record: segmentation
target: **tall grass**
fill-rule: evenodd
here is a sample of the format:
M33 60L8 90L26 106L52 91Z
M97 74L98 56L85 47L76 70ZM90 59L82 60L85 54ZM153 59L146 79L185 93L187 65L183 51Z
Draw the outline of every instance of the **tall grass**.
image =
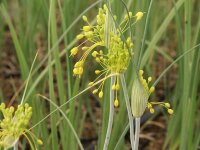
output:
M2 53L6 52L4 42L4 29L7 24L11 36L19 66L21 75L20 79L22 84L27 80L31 65L37 50L40 52L30 80L25 97L25 101L31 104L33 108L33 116L31 124L35 135L43 140L43 146L38 146L38 149L52 150L63 149L80 149L82 145L86 147L84 140L92 141L94 139L93 149L103 149L107 129L109 109L109 82L105 82L104 94L104 98L101 100L91 94L90 88L86 90L77 97L76 94L87 88L88 83L93 77L91 74L93 68L98 67L92 64L85 64L92 66L86 68L85 74L81 79L73 76L72 70L74 63L73 57L69 57L71 48L78 44L75 38L77 33L81 32L82 23L81 18L85 13L91 22L95 22L94 18L97 13L97 7L100 7L106 1L99 1L95 2L89 1L59 0L9 1L1 0L0 15L0 57L2 57ZM152 6L146 31L146 36L142 53L140 69L146 70L148 74L157 75L156 69L158 56L162 58L168 65L162 68L162 72L171 62L177 69L177 78L172 88L166 83L164 91L165 100L170 100L175 114L171 117L165 117L168 124L165 143L162 149L187 149L198 149L200 138L199 94L198 96L199 80L199 70L200 50L198 46L187 54L189 49L200 43L200 19L199 10L194 8L200 7L199 0L154 1ZM120 107L114 110L114 121L108 149L128 149L128 145L125 136L128 131L128 118L124 96L122 91L120 91ZM139 11L146 12L141 22L132 27L132 35L134 39L134 62L138 64L146 19L150 1L140 0L125 0L126 8L135 13ZM116 14L120 20L127 12L121 0L111 1L112 14ZM125 75L127 83L127 89L130 96L133 79L133 67L131 63ZM89 131L95 134L91 139L85 139L82 135L88 119L91 120L92 127ZM49 119L39 122L45 116L67 102L67 104L54 113L51 114ZM174 73L169 70L163 75L165 79L170 75ZM165 51L171 48L167 45L176 45L173 50ZM22 96L19 94L16 100L19 104ZM5 98L5 94L0 91L0 98ZM176 56L171 56L169 52L175 51ZM180 55L183 55L179 61L174 62ZM101 110L99 115L95 110ZM173 26L173 31L169 28ZM79 137L82 144L77 139ZM128 32L124 34L130 34L129 30ZM155 81L157 77L153 77ZM36 96L40 94L44 96Z

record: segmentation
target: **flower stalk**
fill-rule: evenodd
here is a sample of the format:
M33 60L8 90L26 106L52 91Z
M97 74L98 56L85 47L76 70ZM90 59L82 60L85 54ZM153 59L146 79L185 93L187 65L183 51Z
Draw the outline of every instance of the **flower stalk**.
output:
M135 141L134 145L134 149L132 150L138 150L139 143L139 139L140 127L140 118L135 118L135 140L133 141Z
M115 77L111 77L110 92L110 104L109 117L108 126L105 139L104 146L103 150L107 150L108 148L108 146L110 139L112 129L114 114L114 91L112 90L112 86L115 82Z
M120 77L121 81L124 94L125 98L126 105L128 114L129 121L130 127L130 138L132 150L134 147L134 127L133 123L134 119L131 112L131 105L130 105L128 93L126 83L124 76L124 74L121 74Z

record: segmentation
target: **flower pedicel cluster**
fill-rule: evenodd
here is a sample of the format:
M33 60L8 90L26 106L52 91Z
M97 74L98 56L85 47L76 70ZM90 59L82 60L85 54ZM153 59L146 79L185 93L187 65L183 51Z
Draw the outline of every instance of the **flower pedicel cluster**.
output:
M31 118L32 114L32 106L31 108L28 104L22 105L18 105L18 107L16 111L14 113L14 107L12 107L6 108L4 103L3 102L0 106L0 111L2 112L4 119L3 118L0 122L0 128L1 126L0 133L0 147L2 147L5 149L7 149L13 147L17 142L18 141L20 136L24 135L27 139L32 149L36 149L36 145L34 141L36 139L38 144L42 144L42 142L41 140L36 138L34 134L27 129L27 127Z
M130 60L130 57L128 49L131 49L133 46L132 40L129 36L124 42L121 38L121 33L125 32L128 28L128 15L125 16L123 20L120 24L120 28L121 32L115 28L114 19L116 22L116 15L112 18L110 14L106 5L104 5L104 8L100 8L97 16L96 17L97 25L93 26L89 23L87 17L83 15L83 20L88 24L85 26L83 26L83 33L76 36L78 40L85 39L79 46L74 47L71 51L71 55L74 56L78 53L79 49L82 49L84 52L82 56L78 62L74 65L73 74L80 77L83 73L84 70L83 67L87 57L91 54L94 58L96 62L100 64L103 70L95 70L95 74L99 76L93 81L88 84L91 86L103 76L105 78L110 74L116 74L116 80L114 85L112 85L112 90L114 90L116 94L114 104L115 107L118 107L119 103L117 96L117 93L120 87L119 80L119 74L124 72L127 68ZM103 80L99 87L93 91L93 95L94 94L98 93L99 98L103 98L103 88L105 80ZM130 11L129 15L131 19L135 18L135 23L140 20L144 13L138 12L134 17ZM91 46L87 47L82 45L87 42L91 43ZM107 50L106 54L102 49ZM94 50L98 48L99 50Z

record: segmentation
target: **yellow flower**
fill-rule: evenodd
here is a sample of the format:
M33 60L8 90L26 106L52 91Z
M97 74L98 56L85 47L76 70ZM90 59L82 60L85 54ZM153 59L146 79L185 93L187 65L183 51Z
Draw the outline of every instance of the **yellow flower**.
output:
M96 25L91 25L88 21L87 17L83 15L83 20L88 24L82 27L83 33L79 34L76 39L86 39L79 45L74 48L80 48L83 43L87 42L92 45L87 47L81 47L84 52L82 56L78 62L74 65L73 74L77 76L81 77L84 71L83 66L87 58L90 54L95 60L102 68L94 71L99 76L95 80L89 83L89 86L93 85L97 81L101 78L105 78L111 74L118 74L116 77L116 81L114 85L112 85L116 88L112 88L116 93L116 100L117 98L117 93L120 87L119 81L119 77L118 75L125 72L128 66L130 59L129 51L133 46L132 38L128 37L125 42L121 38L121 33L125 32L129 28L128 23L129 20L125 16L123 21L120 24L120 29L116 29L115 24L117 20L116 16L113 18L109 12L107 7L105 4L104 7L99 9L98 13L96 17ZM98 88L93 91L94 94L98 93L100 98L103 97L103 92L104 80L100 84ZM73 47L71 51L71 55L76 54L77 50L76 52ZM129 16L133 18L136 17L132 15L132 12L129 12ZM119 105L117 101L116 104Z
M16 111L14 113L14 107L12 107L6 108L4 103L3 102L0 106L0 111L2 112L4 119L3 118L0 122L0 128L1 126L0 133L0 147L2 147L6 149L13 147L19 139L19 137L23 135L28 139L29 143L33 149L33 145L31 141L36 138L35 137L34 134L27 129L27 127L32 115L32 107L31 107L27 104L23 105L19 105ZM42 143L42 141L38 139L37 140L41 141L38 143ZM33 138L30 141L29 137Z
M148 101L150 94L154 92L155 89L152 85L149 89L149 84L152 80L152 77L148 77L148 80L144 79L143 76L144 71L142 70L140 70L138 76L139 77L135 79L133 85L132 90L131 103L132 113L134 117L138 118L142 116L146 108L147 107L150 111L150 113L154 113L153 105L160 105L166 108L167 109L169 114L173 114L173 110L171 108L170 110L170 105L169 103L159 102L148 102Z
M136 17L136 21L140 20L143 16L143 12L139 12L135 15Z

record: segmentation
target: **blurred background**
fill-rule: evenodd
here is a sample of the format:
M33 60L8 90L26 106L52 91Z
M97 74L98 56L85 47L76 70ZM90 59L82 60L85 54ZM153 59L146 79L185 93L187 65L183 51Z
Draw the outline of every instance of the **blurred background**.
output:
M81 54L75 57L69 57L71 48L76 45L80 44L76 39L76 35L80 33L83 25L82 16L86 15L90 23L95 23L99 7L102 7L105 1L80 0L0 0L0 98L1 102L5 102L7 106L17 106L21 101L25 85L34 57L38 51L37 59L32 72L25 97L25 101L33 107L33 116L30 124L35 135L43 140L43 146L38 146L38 149L53 150L63 149L64 150L74 150L78 149L81 142L85 150L102 149L107 128L109 107L109 82L106 82L104 90L104 98L100 100L97 96L92 94L93 88L82 94L74 100L64 105L61 109L66 115L68 120L58 111L34 127L38 122L48 114L53 111L56 107L38 95L39 94L46 96L59 106L66 102L72 97L87 87L89 82L95 79L94 70L99 67L91 58L85 65L84 75L80 78L74 77L72 71L74 63L80 58ZM143 116L140 137L140 150L195 150L200 149L200 89L199 85L200 73L200 48L198 44L200 44L200 0L124 0L127 9L135 14L139 11L145 12L143 18L136 24L131 29L134 39L134 61L138 63L147 14L151 1L152 5L150 13L149 21L146 27L147 31L144 48L144 52L142 55L140 69L145 69L145 76L152 76L154 81L159 79L153 96L151 96L150 101L162 101L170 103L174 111L173 115L169 116L164 108L156 107L155 114L150 114L148 109ZM128 129L128 119L123 94L121 91L120 96L120 107L115 109L114 125L108 150L126 150L130 149L130 145ZM122 19L127 12L121 0L113 0L111 3L112 13L116 15L118 23ZM125 74L129 92L130 95L133 79L131 65ZM23 137L19 143L19 149L30 149L24 137ZM159 78L162 73L162 78Z

